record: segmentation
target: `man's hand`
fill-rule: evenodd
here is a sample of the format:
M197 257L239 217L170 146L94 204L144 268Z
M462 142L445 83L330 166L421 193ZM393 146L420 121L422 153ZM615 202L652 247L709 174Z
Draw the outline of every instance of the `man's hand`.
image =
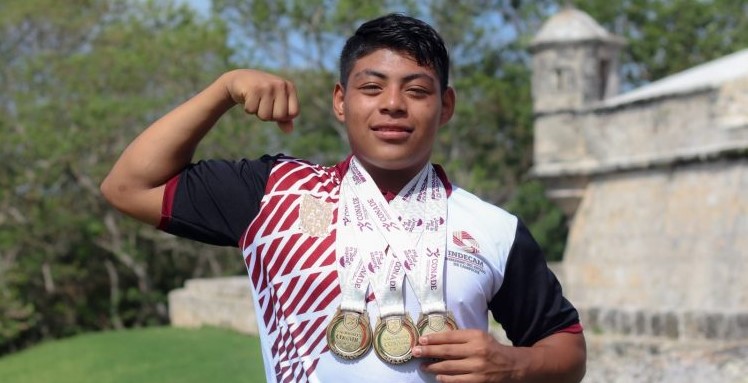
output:
M483 331L470 329L424 335L419 340L419 345L414 348L413 355L425 359L422 369L427 372L435 374L439 382L579 382L584 375L586 355L583 334L558 333L541 340L531 347L513 347L500 344L492 335Z
M293 119L299 115L299 104L296 89L292 82L268 73L249 69L239 69L227 73L223 76L222 80L228 94L235 103L243 106L245 112L256 116L263 121L275 121L282 130L287 133L293 129Z
M437 379L441 382L504 382L517 381L516 376L522 362L517 352L513 352L512 347L502 345L492 336L484 331L469 329L429 334L420 338L418 346L413 349L413 356L437 360L423 363L423 370L437 375Z

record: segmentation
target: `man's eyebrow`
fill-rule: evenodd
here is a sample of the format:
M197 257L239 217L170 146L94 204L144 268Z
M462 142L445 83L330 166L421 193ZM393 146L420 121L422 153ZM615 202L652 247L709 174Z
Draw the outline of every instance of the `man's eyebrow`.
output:
M435 81L434 77L424 72L418 72L406 76L403 78L403 82L408 82L420 79L429 81L430 83L434 83Z
M383 79L387 79L387 77L384 73L380 72L370 69L365 69L361 71L354 74L354 78L362 77L367 76L371 76Z
M403 82L408 82L413 81L419 79L423 79L432 83L436 81L432 76L425 72L416 72L403 77ZM365 69L361 71L354 74L354 78L369 76L376 77L385 80L389 78L386 74L375 70L369 69Z

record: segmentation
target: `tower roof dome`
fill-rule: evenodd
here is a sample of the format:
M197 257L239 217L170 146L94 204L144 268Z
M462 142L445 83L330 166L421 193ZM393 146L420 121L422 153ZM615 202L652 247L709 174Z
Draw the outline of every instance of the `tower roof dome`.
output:
M533 39L531 44L534 48L540 45L592 41L602 41L615 44L624 44L623 39L608 32L590 16L586 13L570 6L568 6L547 20Z

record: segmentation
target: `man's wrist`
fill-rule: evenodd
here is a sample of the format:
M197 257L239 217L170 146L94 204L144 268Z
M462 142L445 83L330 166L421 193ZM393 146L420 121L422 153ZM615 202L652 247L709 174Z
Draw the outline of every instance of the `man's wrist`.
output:
M216 90L218 96L218 100L215 110L222 115L237 104L237 100L234 99L230 89L233 79L237 74L239 70L231 70L233 71L226 72L219 76L210 87Z
M537 349L530 347L511 347L508 352L512 355L511 359L515 362L512 369L511 378L513 382L533 382L537 376L538 372L542 370L543 360L543 350Z

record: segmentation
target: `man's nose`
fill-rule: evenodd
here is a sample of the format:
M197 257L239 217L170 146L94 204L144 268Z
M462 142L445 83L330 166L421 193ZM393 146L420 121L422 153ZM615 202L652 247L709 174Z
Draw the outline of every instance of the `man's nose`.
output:
M406 105L405 101L404 96L400 90L395 87L393 87L385 90L382 95L381 108L381 112L390 114L394 113L403 112L406 110Z

